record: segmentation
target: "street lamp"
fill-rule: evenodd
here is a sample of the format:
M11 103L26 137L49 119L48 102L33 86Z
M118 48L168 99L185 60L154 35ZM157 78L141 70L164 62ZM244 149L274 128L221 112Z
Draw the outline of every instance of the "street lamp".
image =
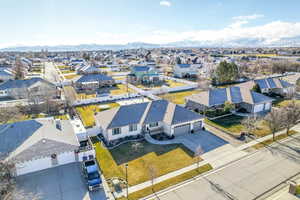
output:
M126 177L126 197L128 200L128 163L125 163L125 167Z

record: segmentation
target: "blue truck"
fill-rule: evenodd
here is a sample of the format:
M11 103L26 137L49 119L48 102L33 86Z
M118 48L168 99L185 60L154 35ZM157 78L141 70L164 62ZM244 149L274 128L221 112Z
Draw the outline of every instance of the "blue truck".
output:
M102 187L102 182L98 168L98 167L94 159L90 160L87 160L82 162L82 170L86 180L88 188L89 191L93 191L98 189Z

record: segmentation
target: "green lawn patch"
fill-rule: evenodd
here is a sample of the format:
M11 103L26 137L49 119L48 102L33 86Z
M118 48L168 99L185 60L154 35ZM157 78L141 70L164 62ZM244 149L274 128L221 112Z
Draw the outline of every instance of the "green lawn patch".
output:
M161 182L153 185L153 190L152 187L148 187L136 192L129 194L129 200L137 200L139 199L147 196L153 194L153 191L157 192L158 191L165 189L171 186L175 185L179 183L190 179L196 176L208 171L212 169L212 167L209 163L198 168L187 172L177 176ZM121 198L117 199L119 200L126 200L125 196Z
M157 176L160 176L190 165L196 162L192 152L184 146L180 144L161 145L157 145L151 144L145 141L140 142L141 146L136 152L132 147L133 142L129 142L121 145L111 150L104 148L100 143L96 144L96 156L103 174L106 179L114 177L125 178L125 168L124 164L128 162L128 181L130 186L138 184L149 180L148 167L150 163L157 171Z
M296 188L296 195L300 195L300 186L299 184Z
M189 96L193 94L197 94L202 91L198 90L185 90L187 91L175 92L174 92L162 95L159 95L160 97L169 101L176 104L185 104L185 97Z
M288 137L286 133L282 134L275 136L275 141L272 139L274 138L266 140L257 144L253 146L252 147L256 149L259 149L270 145L276 141L284 139ZM289 135L293 135L299 132L292 130L290 132L289 130Z
M241 124L243 119L245 119L244 117L233 115L229 115L231 116L228 116L212 120L205 119L205 122L208 124L218 128L226 132L236 136L239 136L242 131L245 131L245 127ZM265 121L264 120L260 120L258 123L257 129L253 132L256 136L260 137L265 136L271 133Z

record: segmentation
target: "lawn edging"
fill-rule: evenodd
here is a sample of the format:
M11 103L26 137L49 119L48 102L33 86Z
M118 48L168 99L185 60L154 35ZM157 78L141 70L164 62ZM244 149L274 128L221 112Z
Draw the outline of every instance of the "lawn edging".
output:
M251 147L257 149L258 149L268 146L277 141L283 140L283 139L287 138L287 137L298 133L298 132L294 130L290 130L288 135L285 133L280 134L276 136L275 135L275 140L273 140L273 138L265 140L256 144Z
M149 197L153 195L153 191L154 190L156 192L166 189L172 186L174 187L177 186L183 182L184 182L200 175L213 169L213 167L209 164L205 164L205 165L198 167L200 168L194 169L179 175L166 180L153 185L153 189L152 191L152 187L147 187L141 190L131 193L128 198L130 200L137 200L149 196ZM118 198L117 200L126 200L126 197L120 197L122 198Z

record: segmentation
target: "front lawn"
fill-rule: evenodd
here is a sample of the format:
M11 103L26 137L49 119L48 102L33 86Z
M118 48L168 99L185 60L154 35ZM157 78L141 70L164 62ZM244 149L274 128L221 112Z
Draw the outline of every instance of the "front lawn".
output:
M182 86L184 86L187 85L181 82L179 82L172 80L166 80L166 85L167 83L168 87L172 88Z
M72 74L70 75L65 75L64 78L70 80L71 79L73 79L80 76L76 74Z
M154 145L149 143L145 141L140 142L141 146L136 152L132 146L135 143L131 142L121 145L112 150L109 150L105 148L99 143L96 144L96 153L97 159L103 174L104 174L105 178L119 177L125 179L125 169L124 164L128 162L128 178L130 186L138 184L149 180L148 166L150 165L154 167L157 172L157 176L160 176L193 164L195 160L192 152L182 145L178 144L164 145Z
M186 90L188 91L175 92L162 95L159 95L160 97L169 101L176 104L185 104L185 97L189 96L193 94L197 94L201 91L197 90Z
M233 115L229 115L231 116L228 116L220 118L214 120L210 120L206 119L206 123L211 124L209 125L215 126L226 132L230 132L231 134L239 136L242 131L245 131L245 127L241 124L243 119L245 119L244 117ZM263 120L259 120L261 121L258 121L257 129L253 132L256 136L261 137L265 136L271 133L271 132L266 124L267 123Z
M110 103L108 104L99 104L84 106L76 107L76 110L78 114L79 114L84 126L87 127L91 127L95 125L95 119L94 115L98 112L105 110L100 108L100 105L108 105L109 107L109 109L119 106L119 104L115 103Z
M184 181L188 180L192 178L208 171L212 169L212 167L209 163L198 168L187 172L169 179L153 185L153 188L152 187L148 187L138 191L129 194L129 200L137 200L147 196L153 194L153 190L157 192L161 190L165 189L169 187L177 184ZM125 196L121 198L117 199L119 200L126 200Z
M275 108L276 107L280 107L279 108L285 107L293 101L297 102L295 103L300 103L300 100L281 100L274 103Z

